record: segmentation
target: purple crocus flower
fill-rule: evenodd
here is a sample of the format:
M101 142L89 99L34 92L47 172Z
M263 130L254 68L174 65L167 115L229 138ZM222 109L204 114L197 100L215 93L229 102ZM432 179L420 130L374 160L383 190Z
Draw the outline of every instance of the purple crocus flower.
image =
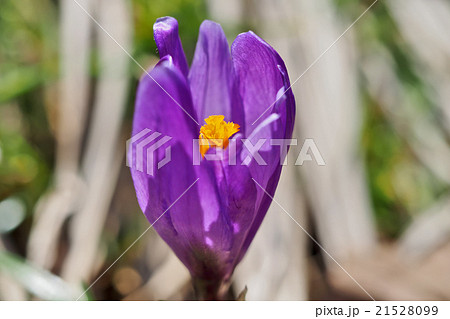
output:
M178 23L174 18L166 17L157 20L154 26L154 36L161 59L155 67L141 78L137 93L133 126L133 137L147 129L172 138L162 147L151 150L142 166L153 165L154 174L150 175L136 169L132 162L131 171L139 204L146 217L191 273L195 287L203 299L222 298L236 265L240 262L253 239L271 203L271 199L265 192L273 196L278 183L285 155L278 146L268 143L270 139L291 139L295 114L295 103L284 62L273 48L251 31L238 35L232 44L230 52L226 37L220 25L206 20L201 25L193 62L189 69L178 33ZM199 152L203 155L216 151L224 154L221 160L208 160L201 155L198 165L193 164ZM242 143L245 139L255 146L260 138L267 140L258 151L258 162L253 150ZM158 169L158 165L167 155L167 146L170 146L171 160ZM192 142L198 138L208 143L200 149ZM236 165L230 165L230 156L236 156ZM215 143L214 138L222 139L223 143ZM136 149L132 148L130 154L137 155ZM232 148L227 146L232 142L236 145Z

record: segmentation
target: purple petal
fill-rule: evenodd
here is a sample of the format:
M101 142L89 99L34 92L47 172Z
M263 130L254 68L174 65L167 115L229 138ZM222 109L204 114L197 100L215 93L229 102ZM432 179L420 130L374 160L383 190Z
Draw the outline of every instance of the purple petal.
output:
M193 166L193 139L197 137L198 127L184 111L193 114L190 92L185 78L173 64L170 56L167 56L147 75L142 78L137 93L135 114L133 124L133 137L143 132L151 131L138 139L131 146L129 159L132 176L140 206L149 221L187 267L197 277L205 274L205 269L214 269L212 276L222 277L231 271L229 256L233 239L231 225L220 199L214 173L207 162L202 162L200 166ZM141 167L145 170L148 164L153 164L153 175L137 171L137 146L145 144L145 151L165 136L172 138L161 146L153 150L148 156L144 150ZM171 159L163 166L158 169L158 165L166 156L166 149L170 146ZM147 137L156 132L162 134L150 142Z
M157 64L153 70L141 78L137 92L132 135L136 136L145 130L150 130L154 133L161 134L172 138L171 143L180 142L186 153L192 155L192 140L197 134L197 126L193 120L196 116L192 106L192 101L189 89L185 79L178 69L174 67L171 56L166 56ZM145 185L138 190L138 200L143 211L145 211L148 203L148 192ZM159 160L165 157L164 149ZM147 167L147 163L145 162L140 166ZM159 161L154 161L154 166ZM136 153L136 148L132 150ZM146 157L141 160L145 161ZM142 138L146 138L145 134Z
M202 164L208 165L214 173L214 180L217 186L217 192L219 196L222 207L221 213L228 226L227 232L231 246L226 247L226 251L227 255L223 254L221 262L224 268L224 279L227 280L232 273L236 264L236 260L244 244L255 217L255 207L257 192L256 186L251 178L250 172L248 166L238 165L230 165L229 161L235 152L239 154L241 152L242 144L240 140L243 134L237 134L229 143L235 145L237 151L231 151L232 147L217 151L223 155L222 160L212 161L203 161ZM220 224L217 224L216 232L220 232Z
M238 35L232 46L232 54L235 71L238 77L240 93L244 102L245 118L247 123L246 135L253 146L261 139L266 139L259 153L267 165L260 165L254 160L248 165L252 176L262 187L266 188L284 159L280 157L280 145L271 145L270 139L290 139L292 134L295 110L295 103L292 92L289 88L289 81L286 69L283 62L275 50L252 32L248 32ZM263 198L263 192L258 190L257 207ZM241 158L247 156L245 148L242 153ZM272 185L275 189L277 183Z
M281 114L282 126L282 130L286 133L286 137L291 136L294 119L295 104L291 90L289 89L289 80L287 75L287 71L282 60L273 48L252 32L249 32L240 34L233 43L231 49L234 68L239 84L239 90L242 98L245 115L246 127L245 135L249 136L256 126L271 114L275 112ZM285 104L277 104L275 100L285 94L286 99Z
M233 229L233 247L231 253L233 263L231 267L233 269L237 263L240 253L243 249L246 250L246 241L255 219L255 208L257 193L257 188L251 177L249 169L246 166L238 165L236 166L225 166L224 171L227 181L226 186L221 189L222 197L226 199L227 210Z
M238 256L235 263L237 265L241 261L245 254L261 224L268 210L270 205L280 178L282 166L280 164L276 169L271 176L267 182L265 189L270 196L268 196L257 184L258 194L263 194L259 203L259 208L257 209L255 217L251 226L248 232Z
M280 146L271 145L269 139L290 139L292 135L295 113L295 101L292 93L286 68L283 61L275 50L251 31L238 36L232 45L232 54L235 71L238 78L240 91L243 101L246 124L246 135L254 146L260 138L266 140L258 153L267 165L260 165L253 159L248 166L251 176L261 187L255 184L257 192L254 218L247 234L236 262L237 263L241 260L259 228L272 200L265 192L274 195L279 179L284 158L280 157ZM244 148L240 159L245 158L249 152Z
M180 211L176 214L171 214L174 225L177 230L190 245L190 254L194 259L193 266L189 268L196 277L205 278L222 278L232 273L232 261L230 257L230 253L234 239L231 225L229 217L226 213L226 208L221 198L214 173L214 169L210 163L203 161L200 166L196 167L196 172L199 179L195 188L199 195L199 209L194 205L190 205L180 206ZM199 217L198 209L201 212Z
M185 78L173 64L170 56L165 56L152 71L142 77L138 87L133 124L133 137L137 136L142 132L147 132L140 138L132 143L128 154L130 166L138 201L143 212L151 223L155 222L161 215L197 178L192 165L192 139L196 134L196 125L182 109L196 117L192 107L191 97ZM185 250L176 242L177 234L170 217L170 212L168 212L155 223L155 228L174 250L180 254ZM146 156L147 149L166 136L172 138L161 147L153 151L150 155ZM179 176L179 181L168 190L166 180L168 170L172 174ZM171 161L158 170L157 164L166 156L165 151L169 145L171 149ZM198 194L190 189L182 199L198 203ZM146 171L148 163L153 168L154 176L148 175ZM156 140L149 142L150 134L160 134ZM138 156L138 146L145 146L142 154ZM138 170L138 163L141 163L142 172ZM182 261L186 260L185 256L179 255ZM183 203L175 203L174 207Z
M153 27L154 33L154 38L161 58L167 55L172 56L175 66L178 67L184 76L187 77L189 69L183 48L181 42L178 31L178 24L177 20L171 17L164 17L156 20L156 22Z
M207 163L203 162L200 166L193 169L191 159L182 148L177 149L175 145L172 150L172 159L170 163L159 170L156 176L155 185L159 198L166 206L179 199L169 210L170 222L163 224L156 223L155 227L158 232L174 251L195 277L200 278L222 278L231 272L232 268L229 256L233 239L230 224L219 198L214 175ZM188 184L195 178L199 178L193 187L180 197L189 186Z
M226 37L220 25L214 22L206 20L200 26L199 36L194 56L189 75L189 80L195 108L199 117L199 121L203 124L203 119L211 115L224 115L226 121L233 121L243 127L243 114L238 91L234 83L233 69L230 52Z

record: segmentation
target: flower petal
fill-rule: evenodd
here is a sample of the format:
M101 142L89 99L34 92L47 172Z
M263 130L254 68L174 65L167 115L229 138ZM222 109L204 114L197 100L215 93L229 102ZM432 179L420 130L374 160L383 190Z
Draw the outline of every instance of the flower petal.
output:
M272 113L276 112L280 114L286 136L291 136L294 119L295 108L295 104L292 92L289 88L290 85L285 66L282 60L273 48L251 31L239 35L232 44L231 49L234 68L239 84L239 90L242 98L245 115L246 127L245 135L249 136L256 127L260 123ZM276 99L284 95L286 96L286 104L277 104ZM283 87L282 94L278 94Z
M256 214L255 206L257 198L257 188L251 177L248 167L241 165L231 166L227 165L223 167L226 179L226 187L221 188L222 197L226 200L227 212L232 226L233 234L233 245L231 255L233 259L231 269L233 269L237 263L241 251L247 248L246 243L249 231L251 230Z
M240 125L244 125L243 120L243 113L237 88L234 83L234 78L230 52L226 37L220 25L214 22L206 20L200 26L199 36L194 56L189 75L189 80L195 108L199 117L199 121L203 123L203 119L211 115L224 115L226 121L232 121Z
M177 20L171 17L165 17L157 19L153 27L154 34L154 38L161 58L167 55L172 56L175 66L178 67L184 76L187 77L189 69L183 48L181 42L178 31L178 24Z
M255 217L251 226L247 234L241 249L237 258L235 264L237 264L241 261L245 254L261 224L268 210L274 196L276 188L278 184L281 172L282 167L280 164L273 173L267 182L265 189L269 196L257 185L258 193L259 198L261 193L262 195L259 201L259 206L256 212Z
M150 199L158 196L150 193L155 191L149 187L149 180L153 177L145 173L148 166L152 168L154 173L158 171L157 164L166 157L165 147L158 148L148 156L143 156L147 149L153 144L149 135L154 135L156 144L158 138L168 137L172 139L166 145L179 144L185 153L192 155L192 140L196 134L196 126L188 114L195 118L190 93L185 78L173 64L170 56L165 56L152 71L142 77L137 92L132 134L134 138L142 135L138 140L134 140L128 153L128 157L139 203L144 213L150 204ZM140 155L137 147L142 145ZM189 166L193 173L192 163L190 161ZM185 181L186 184L194 181Z
M237 263L241 260L259 228L272 200L265 192L274 195L279 179L284 159L281 154L279 145L271 145L269 139L291 139L295 115L295 101L292 93L286 68L281 58L273 48L252 32L247 32L238 36L232 45L232 54L235 72L238 78L240 91L243 101L246 124L246 135L253 146L261 139L266 139L258 153L267 165L260 165L254 158L248 165L252 177L256 182L257 192L254 218L247 234L236 262ZM247 156L249 152L245 148L241 154L241 158Z
M198 127L183 110L194 114L189 90L185 78L173 64L170 56L167 56L150 72L150 76L144 76L139 85L136 101L136 107L133 125L133 137L147 129L153 133L157 132L164 136L172 137L166 143L146 154L142 160L141 168L146 169L148 165L153 166L153 176L136 169L139 145L145 144L145 151L155 143L147 140L150 133L144 135L133 143L129 153L129 161L139 203L148 220L181 260L196 277L204 275L206 270L215 272L211 276L222 277L230 271L231 262L227 261L233 238L230 224L220 200L214 173L207 162L202 162L200 166L193 166L193 139L197 137ZM161 167L157 166L167 156L166 151L170 145L170 161Z
M196 167L196 174L199 179L197 183L193 188L198 194L198 203L187 202L172 211L171 216L174 227L184 242L188 244L190 256L194 257L190 270L196 277L205 278L211 277L216 278L221 278L232 272L232 262L230 258L230 253L234 238L229 218L226 213L226 208L221 199L215 178L214 169L212 165L206 161L202 161L200 165Z
M215 244L219 249L221 246L226 254L217 252L216 256L221 256L220 263L225 280L229 279L234 269L236 260L243 246L249 230L255 217L255 207L257 192L256 186L251 178L250 172L248 167L243 165L234 165L235 154L241 152L242 144L240 140L243 134L238 134L231 139L229 147L225 149L216 149L217 159L209 161L205 160L201 163L210 168L209 172L213 174L213 178L208 179L213 181L216 185L215 190L220 201L221 205L222 224L218 223L211 228L219 234L224 230L220 228L226 227L226 236L222 236L223 240L227 240L227 246ZM205 188L206 192L211 194L212 189ZM221 236L215 236L216 238L221 239ZM209 151L210 154L214 152Z

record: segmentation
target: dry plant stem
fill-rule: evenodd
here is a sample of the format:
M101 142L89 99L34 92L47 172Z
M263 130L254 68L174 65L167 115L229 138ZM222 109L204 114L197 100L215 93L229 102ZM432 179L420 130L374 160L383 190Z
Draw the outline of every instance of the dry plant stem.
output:
M202 301L218 301L229 300L230 294L230 281L223 282L223 281L212 280L197 278L192 278L193 285L195 293L197 300Z

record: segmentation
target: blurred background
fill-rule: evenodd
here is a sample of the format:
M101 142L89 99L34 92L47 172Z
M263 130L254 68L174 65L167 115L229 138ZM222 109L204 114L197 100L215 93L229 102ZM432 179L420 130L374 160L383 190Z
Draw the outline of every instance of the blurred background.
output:
M200 23L206 18L221 23L231 43L237 34L251 29L272 45L285 60L290 74L297 103L297 116L294 137L299 139L299 147L293 147L275 198L282 208L274 202L246 257L235 272L233 286L236 295L247 285L247 300L415 300L450 300L450 65L450 2L446 0L379 0L340 38L343 32L374 2L357 0L170 0L1 0L0 10L0 300L43 300L78 299L86 288L93 286L80 299L99 300L183 300L189 293L188 272L152 229L128 249L149 226L137 203L129 171L125 164L125 142L130 136L135 92L141 73L159 61L151 29L156 18L169 15L179 20L181 38L188 60L192 59ZM305 138L314 140L326 164L320 167L314 160L299 166L293 165ZM301 227L318 241L311 240Z

